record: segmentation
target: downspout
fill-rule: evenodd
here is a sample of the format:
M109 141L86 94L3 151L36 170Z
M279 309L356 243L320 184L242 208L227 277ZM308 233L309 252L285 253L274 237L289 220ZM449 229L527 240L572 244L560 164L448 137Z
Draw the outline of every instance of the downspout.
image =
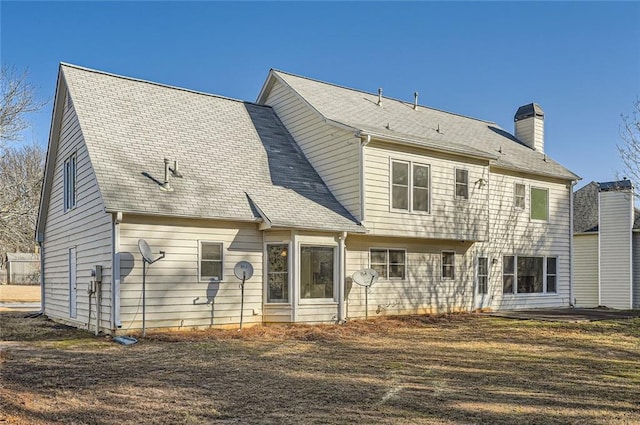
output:
M346 262L345 241L347 236L347 232L342 232L338 239L339 249L339 271L338 294L338 323L344 323L345 319L344 311L345 299L346 288L345 287Z
M573 252L574 238L574 226L573 222L574 210L574 187L578 181L572 181L569 188L570 192L570 233L569 237L570 245L570 258L569 275L569 279L570 307L575 307L574 293L573 280L574 250Z
M112 258L112 304L111 327L114 334L118 328L121 328L122 324L120 320L120 285L121 281L120 276L120 224L123 219L123 212L117 212L114 216L112 240L113 245Z
M360 144L359 155L360 187L360 221L363 222L366 220L365 195L365 153L364 149L371 141L371 135L361 136L362 143Z
M40 283L41 291L40 289L41 295L41 306L40 310L38 314L45 314L45 287L44 270L45 272L44 265L44 234L37 234L37 240L40 250Z

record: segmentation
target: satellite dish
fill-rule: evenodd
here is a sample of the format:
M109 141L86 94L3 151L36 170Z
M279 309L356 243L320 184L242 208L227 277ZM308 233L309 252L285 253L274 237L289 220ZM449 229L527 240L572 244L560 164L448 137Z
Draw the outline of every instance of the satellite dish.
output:
M369 287L376 283L379 277L379 273L375 270L370 268L366 268L356 272L352 275L352 279L356 284Z
M253 275L253 268L250 262L244 261L240 261L235 265L234 270L234 274L239 280L250 279Z
M146 266L147 263L151 264L165 257L165 252L160 251L160 255L156 258L154 258L150 247L148 243L143 239L139 239L138 244L139 249L141 254L143 258L143 270L142 293L142 336L145 337L146 333Z

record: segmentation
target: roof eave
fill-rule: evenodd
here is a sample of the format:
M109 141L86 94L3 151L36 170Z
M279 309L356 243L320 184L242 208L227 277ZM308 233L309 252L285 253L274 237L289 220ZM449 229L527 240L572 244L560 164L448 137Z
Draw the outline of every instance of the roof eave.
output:
M571 172L563 175L559 174L552 173L548 173L537 171L532 171L532 170L519 167L493 164L490 164L491 167L508 171L514 171L537 176L552 178L569 181L576 182L583 179L579 176L578 176Z

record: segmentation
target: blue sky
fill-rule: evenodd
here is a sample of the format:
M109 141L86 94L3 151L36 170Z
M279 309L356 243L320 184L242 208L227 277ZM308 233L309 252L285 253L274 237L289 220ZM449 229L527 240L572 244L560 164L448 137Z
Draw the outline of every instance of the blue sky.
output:
M25 133L25 141L47 142L58 63L62 61L115 73L250 101L254 101L271 67L370 92L382 86L386 96L412 101L414 91L418 91L423 105L496 122L506 130L513 132L513 116L518 106L535 101L545 110L545 152L584 178L579 187L591 181L610 181L622 167L615 147L620 141L620 113L630 114L634 100L640 98L640 2L446 2L342 3L240 2L1 2L1 63L29 69L31 82L37 86L39 98L51 101L42 112L31 115L32 129Z

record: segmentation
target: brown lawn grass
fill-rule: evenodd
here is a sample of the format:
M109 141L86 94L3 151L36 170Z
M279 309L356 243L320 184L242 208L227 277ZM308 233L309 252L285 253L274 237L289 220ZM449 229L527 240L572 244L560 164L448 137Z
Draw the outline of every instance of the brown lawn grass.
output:
M40 302L41 296L41 290L39 285L0 285L0 302Z
M126 347L115 344L110 339L59 326L43 318L25 319L23 313L2 313L0 337L3 346L0 356L0 423L25 424L493 424L640 424L640 319L576 324L510 320L463 314L439 317L417 316L358 321L338 326L307 326L255 327L242 330L214 330L150 334L135 345Z

